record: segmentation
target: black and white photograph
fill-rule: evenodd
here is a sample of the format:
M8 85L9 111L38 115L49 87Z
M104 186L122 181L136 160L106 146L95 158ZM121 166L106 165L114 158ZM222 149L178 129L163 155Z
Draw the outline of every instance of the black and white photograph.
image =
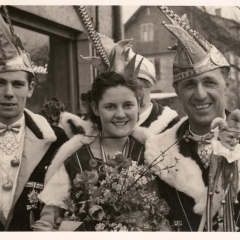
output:
M151 4L147 2L125 5L110 3L74 1L72 5L59 2L52 5L34 4L12 4L0 5L0 216L0 231L15 233L11 239L17 239L16 231L24 238L34 239L51 238L50 232L55 232L55 237L93 239L102 234L112 234L110 238L143 239L153 238L160 239L199 239L208 235L217 240L227 236L234 240L240 230L240 25L240 6L220 6L197 3L184 4L157 3ZM2 237L9 239L6 232Z

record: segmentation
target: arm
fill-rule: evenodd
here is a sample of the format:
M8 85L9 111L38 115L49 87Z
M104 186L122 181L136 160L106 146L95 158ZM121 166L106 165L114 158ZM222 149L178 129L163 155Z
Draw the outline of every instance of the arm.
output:
M64 164L55 174L48 182L44 188L44 189L38 196L39 200L45 204L40 216L40 220L34 223L32 227L34 231L54 231L58 230L59 225L61 222L64 210L66 207L63 202L64 198L70 196L71 188L71 183L69 177L67 173Z
M33 226L32 225L33 231L57 231L61 222L64 209L54 206L45 205L42 211L40 216L40 220L35 222Z

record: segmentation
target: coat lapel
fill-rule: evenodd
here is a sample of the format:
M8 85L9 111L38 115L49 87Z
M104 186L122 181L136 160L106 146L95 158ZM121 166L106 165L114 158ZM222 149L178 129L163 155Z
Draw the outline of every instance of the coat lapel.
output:
M0 220L3 225L5 225L6 221L5 217L4 217L2 209L0 209Z
M14 207L26 184L33 171L45 154L52 142L53 141L48 141L44 139L40 139L35 136L31 130L27 127L26 126L25 139L23 151L20 169L19 168L19 173L18 177L17 184L12 204L7 220L6 227L10 223L13 213Z

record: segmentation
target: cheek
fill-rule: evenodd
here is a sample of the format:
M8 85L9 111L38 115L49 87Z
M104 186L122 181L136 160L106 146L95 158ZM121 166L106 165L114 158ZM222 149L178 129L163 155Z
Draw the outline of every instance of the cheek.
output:
M132 118L137 119L139 114L139 107L137 106L131 110L129 114L130 116L131 114Z
M190 99L193 94L193 91L189 90L185 90L183 89L178 96L178 97L182 102L183 103L189 102Z
M111 118L111 114L107 111L103 109L99 109L99 115L101 122L105 122L109 119Z

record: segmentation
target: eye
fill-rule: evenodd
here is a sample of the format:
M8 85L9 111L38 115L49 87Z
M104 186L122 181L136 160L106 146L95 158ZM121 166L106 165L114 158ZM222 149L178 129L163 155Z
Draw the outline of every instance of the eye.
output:
M194 83L192 82L187 82L184 86L184 88L190 88L194 87Z
M113 110L114 108L114 106L112 105L107 105L104 107L108 110Z
M16 81L13 83L14 88L15 87L20 88L26 85L25 84L24 82Z
M212 80L207 80L206 82L205 80L205 85L208 86L215 86L216 84L217 83Z
M3 86L4 86L5 82L4 81L0 81L0 87Z
M135 105L132 103L125 103L124 106L125 109L129 109L133 107Z

